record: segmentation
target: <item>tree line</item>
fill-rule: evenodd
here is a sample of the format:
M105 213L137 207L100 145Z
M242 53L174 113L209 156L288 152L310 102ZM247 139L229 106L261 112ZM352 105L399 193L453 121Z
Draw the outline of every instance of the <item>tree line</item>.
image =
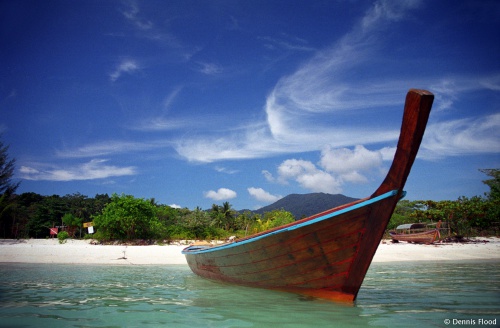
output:
M78 193L61 196L56 195L44 196L29 192L10 196L8 208L4 208L0 217L0 238L49 238L51 227L56 227L67 232L68 236L74 238L90 238L106 241L118 240L123 241L135 240L162 241L185 239L225 239L232 235L243 236L264 231L294 221L292 214L283 210L275 210L261 215L250 212L238 213L227 201L221 205L214 204L210 210L179 208L173 208L167 205L159 204L153 199L145 199L123 194L119 195L98 194L92 198ZM83 224L90 223L96 230L91 236Z
M94 238L102 241L121 240L159 240L166 241L184 239L224 239L232 235L242 237L296 221L292 214L282 209L260 214L248 212L238 213L227 201L221 205L213 204L209 210L180 208L173 208L167 205L159 204L153 199L136 198L132 195L100 194L90 197L78 193L61 196L57 195L45 196L30 192L16 194L19 183L12 182L15 160L8 160L7 149L0 140L0 238L46 238L50 236L50 227L60 227L67 236L75 238ZM477 196L471 198L461 197L455 201L413 201L403 200L399 202L388 226L388 231L400 224L422 222L436 222L440 220L447 223L451 234L458 237L485 234L498 234L500 210L500 171L496 169L480 170L491 178L482 182L490 187L490 192L481 197ZM89 234L87 229L83 228L84 222L95 227L95 234Z

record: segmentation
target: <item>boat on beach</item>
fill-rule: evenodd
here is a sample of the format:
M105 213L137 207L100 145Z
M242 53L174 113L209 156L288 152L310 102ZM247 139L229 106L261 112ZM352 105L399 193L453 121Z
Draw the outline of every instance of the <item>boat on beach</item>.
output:
M426 224L407 224L398 226L395 231L390 231L389 233L393 241L397 242L402 241L413 243L433 244L440 236L439 229L442 221L439 221L434 229L426 230Z
M434 98L433 94L424 90L411 89L406 96L401 132L392 164L386 177L377 190L369 197L319 213L283 226L217 246L192 245L182 251L192 271L202 277L222 282L289 292L336 301L353 302L355 299L397 203L405 194L403 188L417 154L426 126Z

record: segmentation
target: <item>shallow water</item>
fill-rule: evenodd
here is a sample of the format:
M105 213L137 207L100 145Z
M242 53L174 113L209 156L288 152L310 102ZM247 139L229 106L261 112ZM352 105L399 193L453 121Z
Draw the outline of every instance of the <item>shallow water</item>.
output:
M487 326L500 316L500 262L463 262L457 263L415 262L411 263L376 263L372 264L354 305L349 306L303 297L293 294L221 284L197 277L184 265L160 266L51 265L45 264L0 264L0 327L229 327L414 327ZM447 326L445 319L451 320Z

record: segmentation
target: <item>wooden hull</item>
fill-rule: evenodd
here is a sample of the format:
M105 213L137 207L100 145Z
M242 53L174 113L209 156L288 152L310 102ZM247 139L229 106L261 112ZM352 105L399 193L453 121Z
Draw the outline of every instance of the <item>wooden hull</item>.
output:
M410 90L406 99L402 128L394 160L387 176L384 181L371 197L332 209L278 228L219 246L191 246L183 250L189 265L193 272L208 279L243 285L291 292L338 301L354 301L396 205L398 201L404 194L402 190L417 153L426 125L433 99L433 95L426 91L418 90Z
M416 233L400 234L394 232L390 232L391 238L396 241L404 241L414 243L421 243L430 244L434 242L439 236L439 231L438 229L434 229L428 231Z
M358 204L353 208L330 212L316 218L299 220L285 228L242 241L215 247L190 246L184 251L187 261L193 272L205 278L243 285L288 291L335 300L353 301L359 287L384 231L385 226L375 232L368 222L376 220L388 221L392 212L390 208L394 207L398 200L398 193L394 191ZM361 275L359 269L353 271L353 265L360 265L358 256L371 259L365 263ZM377 234L374 238L368 238L367 231L372 235Z

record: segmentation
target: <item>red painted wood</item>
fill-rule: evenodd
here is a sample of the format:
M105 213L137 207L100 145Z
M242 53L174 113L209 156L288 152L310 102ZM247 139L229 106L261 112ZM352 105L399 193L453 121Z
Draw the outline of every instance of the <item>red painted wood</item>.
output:
M365 199L341 206L269 231L238 240L229 247L214 247L213 251L205 252L190 248L183 251L193 272L205 278L244 285L292 292L334 300L347 301L351 302L355 299L394 209L400 197L423 136L433 100L433 94L422 90L410 90L407 94L400 137L392 166L383 183L369 199L377 197L396 189L396 194L367 206L359 207ZM341 214L316 222L315 219L337 212Z

